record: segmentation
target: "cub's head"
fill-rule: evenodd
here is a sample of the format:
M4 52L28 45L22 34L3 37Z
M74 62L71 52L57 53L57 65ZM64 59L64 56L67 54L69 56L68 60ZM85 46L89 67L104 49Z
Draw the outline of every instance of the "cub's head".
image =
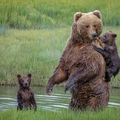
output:
M96 10L94 12L86 13L77 12L74 16L74 23L76 23L77 29L76 27L78 34L79 32L79 35L86 39L93 40L94 40L101 34L103 26L102 23L101 19L101 15L100 11Z
M21 76L19 73L17 76L19 85L22 87L26 88L30 87L31 79L31 74L29 74L26 76Z
M110 31L106 32L106 33L99 37L102 42L102 43L107 44L112 44L115 40L115 39L117 36L117 34L115 34L111 31Z

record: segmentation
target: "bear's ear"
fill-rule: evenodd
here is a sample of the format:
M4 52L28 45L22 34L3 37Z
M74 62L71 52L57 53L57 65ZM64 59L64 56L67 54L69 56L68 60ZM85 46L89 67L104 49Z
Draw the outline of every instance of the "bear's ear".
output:
M18 74L17 77L20 78L21 76L22 75Z
M112 34L112 37L116 38L117 36L117 34Z
M101 14L99 10L96 10L92 13L95 15L100 19L101 19Z
M31 77L32 75L30 73L26 76Z
M77 22L77 21L82 15L82 13L81 12L77 12L74 16L74 21Z

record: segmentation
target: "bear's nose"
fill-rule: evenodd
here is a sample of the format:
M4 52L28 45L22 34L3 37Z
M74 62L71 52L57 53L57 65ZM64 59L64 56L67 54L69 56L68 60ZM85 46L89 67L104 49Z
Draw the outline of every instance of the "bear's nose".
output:
M27 86L27 83L24 84Z
M93 37L97 37L97 33L93 33L92 36Z

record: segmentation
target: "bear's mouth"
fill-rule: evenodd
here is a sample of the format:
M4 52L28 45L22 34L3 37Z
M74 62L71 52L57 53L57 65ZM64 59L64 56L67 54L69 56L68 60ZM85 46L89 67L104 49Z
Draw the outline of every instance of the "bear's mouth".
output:
M97 35L96 37L90 36L89 35L89 39L92 40L92 41L97 39Z
M28 82L27 84L23 84L24 89L25 88L29 87L29 86Z

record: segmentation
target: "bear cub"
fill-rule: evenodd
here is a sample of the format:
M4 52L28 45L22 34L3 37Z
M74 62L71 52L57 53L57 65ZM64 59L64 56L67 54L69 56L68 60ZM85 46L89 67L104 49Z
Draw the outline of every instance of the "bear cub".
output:
M115 77L118 73L120 69L120 59L118 55L117 46L115 41L117 36L117 35L112 32L112 31L108 31L110 32L107 32L101 36L99 37L102 43L104 43L104 50L101 49L95 46L93 46L94 50L95 50L101 54L104 58L106 62L106 66L105 79L106 82L110 82L112 76L113 76Z
M31 110L32 106L32 104L35 111L37 109L37 105L34 97L34 94L31 88L30 89L31 79L31 74L29 74L26 76L21 76L19 73L17 76L18 80L19 88L17 95L17 101L18 103L17 110L22 110L23 108L23 107L28 110L29 107Z

